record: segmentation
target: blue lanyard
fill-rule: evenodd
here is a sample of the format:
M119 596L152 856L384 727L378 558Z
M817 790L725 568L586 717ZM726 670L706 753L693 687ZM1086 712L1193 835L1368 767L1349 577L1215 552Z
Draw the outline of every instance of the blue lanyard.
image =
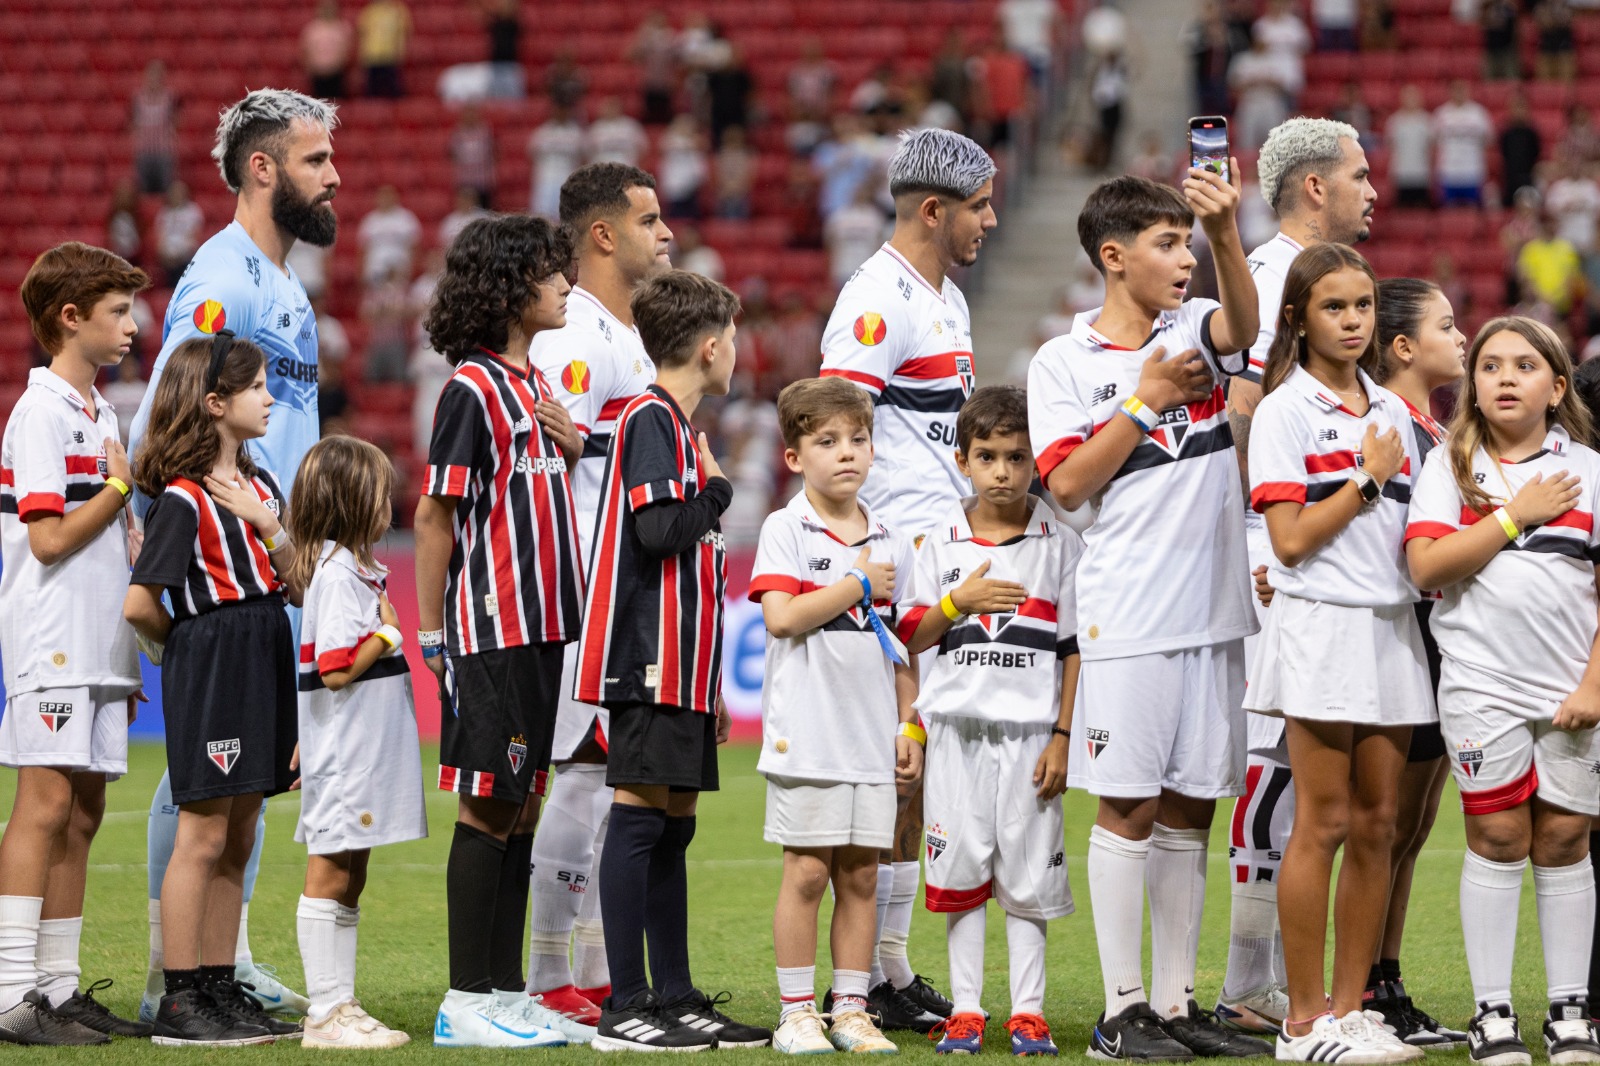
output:
M863 594L860 604L872 628L885 655L897 665L905 665L905 661L896 650L893 642L881 618L873 607L870 583L864 571L859 568L852 568L849 574L862 584Z

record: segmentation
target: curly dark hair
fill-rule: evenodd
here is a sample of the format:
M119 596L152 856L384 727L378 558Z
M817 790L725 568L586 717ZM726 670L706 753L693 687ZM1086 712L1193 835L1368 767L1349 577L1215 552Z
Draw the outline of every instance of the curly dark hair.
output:
M563 230L540 218L507 213L471 222L451 243L432 303L423 324L433 347L455 365L467 354L482 347L498 353L507 345L509 329L537 297L534 286L556 275L570 272L574 264L571 238Z
M596 218L618 215L628 211L630 206L627 191L632 188L656 189L656 181L650 173L634 166L613 162L601 162L580 167L565 180L560 191L559 207L560 221L571 233L583 233Z

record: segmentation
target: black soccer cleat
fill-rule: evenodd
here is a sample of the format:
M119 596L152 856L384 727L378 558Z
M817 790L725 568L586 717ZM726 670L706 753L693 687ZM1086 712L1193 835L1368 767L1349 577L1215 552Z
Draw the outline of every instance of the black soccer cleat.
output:
M623 1003L614 996L605 997L598 1027L590 1045L595 1051L694 1052L712 1049L718 1046L717 1037L711 1033L682 1024L674 1013L666 1009L655 990L648 990Z
M1443 1026L1415 1004L1400 981L1382 982L1363 996L1363 1009L1376 1011L1382 1016L1385 1027L1391 1030L1402 1042L1427 1049L1441 1049L1468 1042L1468 1033Z
M249 994L250 986L233 979L213 985L209 990L216 1002L245 1024L264 1029L276 1039L299 1039L304 1035L301 1023L282 1020L269 1015L257 999Z
M218 1002L211 991L195 987L162 996L157 1012L151 1042L157 1046L178 1047L219 1047L251 1045L273 1043L276 1038L270 1030L243 1021L228 1007Z
M718 1048L755 1048L769 1046L772 1038L772 1030L739 1022L722 1013L719 1006L732 1000L731 993L723 992L714 997L709 997L695 988L688 994L662 1006L663 1012L675 1018L681 1025L715 1036Z
M1531 1053L1520 1035L1518 1017L1505 1004L1490 1008L1487 1003L1479 1002L1479 1013L1469 1022L1468 1037L1468 1048L1471 1061L1478 1066L1530 1066Z
M1544 1039L1552 1066L1563 1066L1567 1064L1600 1063L1600 1041L1586 1001L1575 996L1551 1003L1543 1028Z
M1162 1024L1173 1039L1199 1057L1229 1057L1246 1058L1274 1055L1274 1046L1265 1041L1223 1026L1214 1012L1203 1010L1192 997L1188 1002L1187 1014L1174 1016L1163 1020Z
M110 1043L110 1036L57 1014L37 990L30 990L17 1005L0 1015L0 1041L31 1046L86 1046Z
M112 1036L147 1038L153 1034L153 1025L141 1021L124 1019L117 1016L95 998L94 993L113 986L112 978L105 978L93 983L86 989L75 991L69 999L53 1009L57 1016L71 1020L92 1030Z
M1092 1031L1087 1053L1089 1057L1102 1060L1122 1060L1146 1062L1191 1062L1195 1056L1187 1047L1172 1037L1147 1002L1140 1002L1129 1006L1111 1018L1101 1015Z
M899 990L895 989L892 982L885 980L868 991L868 1014L879 1018L878 1026L881 1031L911 1031L927 1034L944 1019L940 1016L924 1009L916 1002ZM825 999L825 1012L831 1012L832 1003L831 994Z
M949 1018L954 1008L954 1003L942 995L926 978L919 974L914 976L912 983L904 988L897 990L923 1010L942 1018Z

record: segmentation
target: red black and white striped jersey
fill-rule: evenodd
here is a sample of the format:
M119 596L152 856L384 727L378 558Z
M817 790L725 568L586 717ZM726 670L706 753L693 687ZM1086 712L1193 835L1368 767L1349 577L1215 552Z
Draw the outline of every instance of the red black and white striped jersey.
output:
M655 380L656 369L635 328L627 326L581 286L574 286L569 295L566 324L562 329L541 331L532 339L530 361L545 377L558 401L566 407L586 444L575 469L570 474L582 550L586 564L600 504L600 488L608 450L618 416L629 401Z
M1480 447L1473 457L1473 478L1494 502L1487 513L1466 507L1447 456L1442 452L1422 468L1411 503L1405 539L1446 537L1485 518L1538 474L1547 481L1563 471L1579 479L1579 498L1574 508L1546 523L1525 529L1515 542L1507 542L1478 573L1443 589L1429 621L1441 653L1526 693L1558 704L1578 687L1591 655L1596 629L1595 563L1600 557L1600 540L1594 518L1600 503L1600 454L1577 442L1558 424L1551 428L1540 451L1520 462L1497 460Z
M1077 576L1078 642L1084 662L1206 646L1247 636L1259 628L1251 601L1243 519L1245 505L1222 386L1223 372L1210 340L1210 320L1220 304L1195 298L1159 316L1144 343L1135 350L1116 345L1094 328L1102 309L1078 314L1071 331L1044 344L1030 364L1027 389L1031 440L1041 476L1045 479L1077 448L1119 416L1118 409L1137 388L1143 363L1160 347L1170 359L1198 349L1217 383L1206 400L1161 412L1158 426L1142 439L1092 503L1094 510Z
M916 701L917 711L926 718L970 718L1035 725L1054 725L1059 715L1063 660L1078 651L1074 576L1083 547L1078 535L1060 521L1050 502L1034 498L1026 532L999 544L973 536L968 515L978 497L969 497L952 506L940 528L927 535L917 552L908 606L901 620L901 634L908 639L927 613L985 562L990 563L987 578L1022 583L1028 598L1012 612L966 616L952 626L941 639Z
M465 355L444 387L436 409L423 494L457 499L453 520L454 544L447 574L444 615L447 647L455 656L575 638L582 597L582 567L576 518L565 457L534 416L537 402L554 399L548 383L536 368L518 369L486 349Z
M604 474L601 505L589 572L575 698L587 703L647 702L712 712L720 689L723 605L726 582L726 548L719 522L714 521L689 550L663 559L646 554L637 530L638 512L664 501L691 502L706 488L708 479L700 463L695 430L670 394L654 383L627 405L618 420Z
M78 550L47 566L32 555L28 527L30 519L67 515L105 489L104 441L119 438L116 412L97 391L91 391L96 417L73 386L47 368L32 369L28 385L12 412L0 448L0 647L6 693L86 686L137 685L140 677L133 631L122 618L123 578L128 567L126 510Z
M948 276L937 290L887 243L862 265L843 287L824 332L821 376L841 376L867 390L875 398L874 462L859 495L888 526L914 536L937 527L949 505L972 490L954 462L956 416L975 385L970 316L964 296Z
M1419 462L1426 460L1434 448L1443 443L1447 432L1444 426L1428 413L1418 409L1402 396L1401 400L1405 405L1411 418L1413 431L1414 453Z
M1368 424L1381 435L1395 428L1408 452L1402 470L1384 484L1380 497L1325 544L1293 568L1273 559L1268 577L1273 588L1301 598L1349 606L1387 606L1416 601L1419 597L1403 555L1403 539L1416 459L1412 418L1403 399L1358 370L1358 379L1370 403L1366 413L1358 416L1302 366L1296 366L1282 385L1262 399L1254 417L1249 450L1251 505L1260 512L1275 502L1317 503L1340 491L1361 466L1360 447Z
M263 541L252 525L218 505L202 485L183 477L171 481L146 513L144 543L131 577L131 583L168 588L175 620L191 618L231 604L270 597L284 603L284 584L278 577ZM286 501L273 474L260 467L248 483L262 501L282 522L287 517Z

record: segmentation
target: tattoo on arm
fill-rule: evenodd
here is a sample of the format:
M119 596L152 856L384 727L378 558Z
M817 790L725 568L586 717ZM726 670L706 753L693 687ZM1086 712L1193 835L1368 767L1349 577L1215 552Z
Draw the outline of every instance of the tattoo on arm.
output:
M1251 424L1254 416L1236 411L1229 411L1230 428L1237 454L1243 490L1246 500L1250 494L1250 482L1248 464L1248 444Z

